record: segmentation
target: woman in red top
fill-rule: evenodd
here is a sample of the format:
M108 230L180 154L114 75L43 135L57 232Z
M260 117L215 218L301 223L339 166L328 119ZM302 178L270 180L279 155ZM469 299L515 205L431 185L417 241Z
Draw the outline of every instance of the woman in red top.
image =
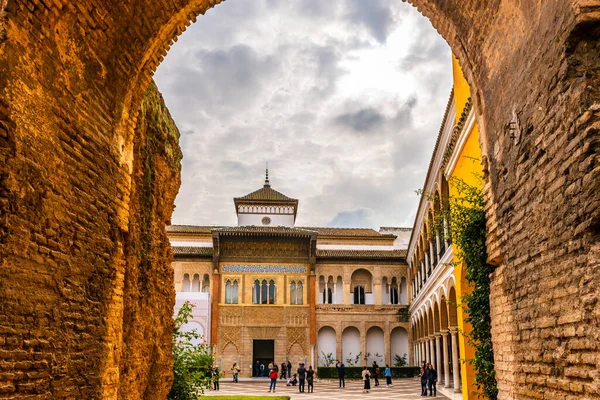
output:
M276 385L278 376L278 372L274 369L271 369L269 377L270 379L270 387L269 392L275 392Z

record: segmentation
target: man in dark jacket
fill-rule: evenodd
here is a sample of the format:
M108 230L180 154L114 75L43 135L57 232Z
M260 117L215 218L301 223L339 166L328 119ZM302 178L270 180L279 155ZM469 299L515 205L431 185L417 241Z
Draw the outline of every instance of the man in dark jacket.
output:
M339 383L339 387L342 388L344 387L345 389L345 365L341 362L338 360L336 364L337 371L338 373Z
M299 383L299 392L303 393L305 388L306 370L304 366L304 363L300 363L299 367L297 370L298 377Z
M438 376L437 377L437 372L434 368L430 363L429 368L429 373L427 379L428 380L429 396L433 396L436 397L437 393L436 389L436 385Z

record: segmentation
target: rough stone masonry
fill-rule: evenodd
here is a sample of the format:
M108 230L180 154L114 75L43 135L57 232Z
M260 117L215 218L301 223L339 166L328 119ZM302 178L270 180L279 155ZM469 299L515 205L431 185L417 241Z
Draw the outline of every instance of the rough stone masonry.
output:
M170 312L173 300L163 224L169 218L178 182L178 156L175 131L155 92L146 92L153 72L172 43L194 19L218 1L200 0L132 0L128 1L0 0L0 396L7 398L151 398L164 399L169 387ZM493 339L501 399L600 399L600 243L600 175L598 130L600 123L599 0L410 0L432 23L459 57L478 109L486 182L490 260L497 266L492 282Z

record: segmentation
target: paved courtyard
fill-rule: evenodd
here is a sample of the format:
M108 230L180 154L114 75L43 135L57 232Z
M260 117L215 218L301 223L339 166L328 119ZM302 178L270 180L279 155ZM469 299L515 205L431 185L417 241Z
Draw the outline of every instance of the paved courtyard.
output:
M229 379L222 379L220 382L220 391L208 391L204 394L214 396L239 395L273 396L282 395L290 396L292 400L312 398L317 399L339 399L343 400L358 399L399 399L403 400L416 399L423 399L420 395L420 381L416 378L411 379L395 379L392 388L386 388L384 384L377 387L373 387L369 394L362 394L362 382L356 381L347 381L345 389L339 389L337 381L326 380L315 383L314 394L308 393L298 393L298 387L287 387L282 379L278 381L276 393L268 393L269 384L269 380L247 380L241 381L236 384L232 383ZM449 399L438 392L437 398Z

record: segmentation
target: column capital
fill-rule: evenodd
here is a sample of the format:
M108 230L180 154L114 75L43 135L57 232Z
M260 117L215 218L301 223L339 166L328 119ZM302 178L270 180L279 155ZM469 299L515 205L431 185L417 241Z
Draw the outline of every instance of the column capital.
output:
M434 340L435 338L435 334L431 334L428 336L430 340Z
M441 332L436 332L434 335L435 338L437 339L441 337L442 336Z
M449 333L449 330L447 329L442 329L441 331L440 329L440 333L442 336L446 336L447 337Z
M450 333L453 335L457 334L458 332L458 327L454 326L455 327L450 327L448 328Z

